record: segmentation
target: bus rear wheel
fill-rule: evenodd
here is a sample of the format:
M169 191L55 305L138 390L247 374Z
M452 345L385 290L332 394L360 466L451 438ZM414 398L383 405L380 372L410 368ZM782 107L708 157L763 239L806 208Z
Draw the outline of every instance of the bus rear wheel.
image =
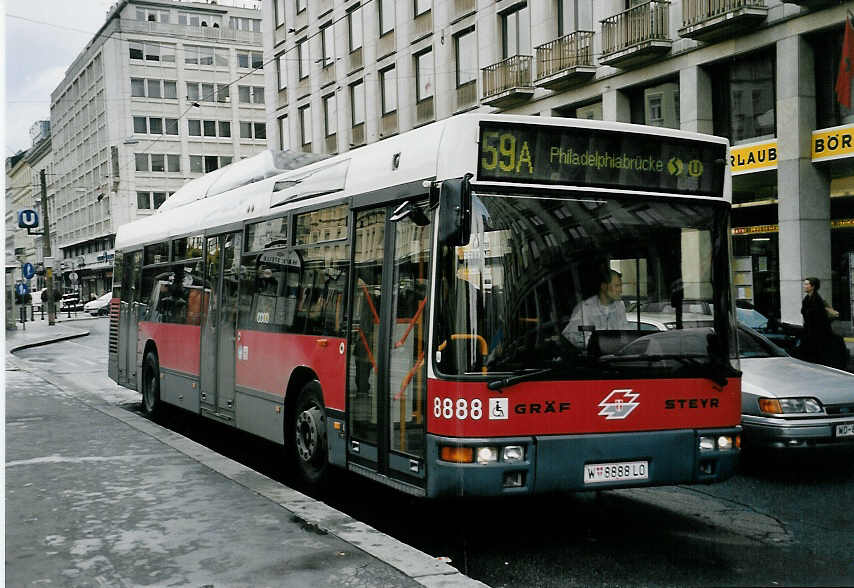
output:
M152 351L148 351L143 362L142 391L142 407L143 413L152 418L158 416L161 410L159 383L160 377L158 356Z
M314 486L320 485L325 480L328 468L327 451L326 417L322 397L322 390L318 381L314 380L304 385L298 395L293 415L292 432L292 439L293 456L300 478L305 482Z

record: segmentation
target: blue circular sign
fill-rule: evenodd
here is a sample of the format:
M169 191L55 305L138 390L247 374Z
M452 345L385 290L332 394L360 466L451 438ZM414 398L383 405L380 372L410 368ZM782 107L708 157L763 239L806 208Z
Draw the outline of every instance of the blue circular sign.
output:
M19 228L33 229L39 226L39 221L38 214L33 209L25 209L18 212L18 224Z
M29 287L24 283L20 283L15 286L16 293L19 295L23 296L29 293Z
M24 263L22 266L22 276L28 280L34 277L35 273L35 269L32 263Z

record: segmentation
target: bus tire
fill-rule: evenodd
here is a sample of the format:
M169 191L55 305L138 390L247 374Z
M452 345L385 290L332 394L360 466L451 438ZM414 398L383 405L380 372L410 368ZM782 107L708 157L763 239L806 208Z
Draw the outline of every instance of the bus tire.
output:
M158 416L161 411L162 404L160 398L159 382L160 380L158 356L154 351L148 351L143 362L142 375L142 410L144 414L152 418Z
M292 436L291 440L292 456L299 476L303 481L312 486L320 486L325 480L328 468L328 460L327 456L328 448L326 428L326 416L322 398L322 388L316 379L305 384L297 396L291 429Z

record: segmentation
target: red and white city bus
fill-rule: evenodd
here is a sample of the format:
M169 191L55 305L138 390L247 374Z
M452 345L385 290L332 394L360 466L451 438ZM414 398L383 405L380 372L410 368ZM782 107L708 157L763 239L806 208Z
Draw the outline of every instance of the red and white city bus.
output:
M736 350L728 233L730 185L725 139L673 130L609 122L502 115L469 114L450 118L331 158L269 151L190 181L151 216L118 229L109 353L110 375L121 385L140 390L147 414L171 404L283 445L305 481L320 482L334 465L417 496L505 495L723 481L734 473L740 446L740 374ZM610 303L628 309L618 324L599 325L583 301L595 307L600 283L617 274L622 282ZM675 308L667 332L641 330L640 311L646 304L664 302ZM706 321L682 321L681 302L691 300L710 308Z

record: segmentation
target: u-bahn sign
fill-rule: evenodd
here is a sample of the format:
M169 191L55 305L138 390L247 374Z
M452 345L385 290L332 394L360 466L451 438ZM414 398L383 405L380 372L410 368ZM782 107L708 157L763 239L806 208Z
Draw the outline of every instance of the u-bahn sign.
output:
M29 262L22 264L22 274L23 278L28 280L34 277L35 273L35 269L33 265Z
M38 214L33 209L25 209L18 212L18 224L19 228L33 229L39 226L39 221Z

